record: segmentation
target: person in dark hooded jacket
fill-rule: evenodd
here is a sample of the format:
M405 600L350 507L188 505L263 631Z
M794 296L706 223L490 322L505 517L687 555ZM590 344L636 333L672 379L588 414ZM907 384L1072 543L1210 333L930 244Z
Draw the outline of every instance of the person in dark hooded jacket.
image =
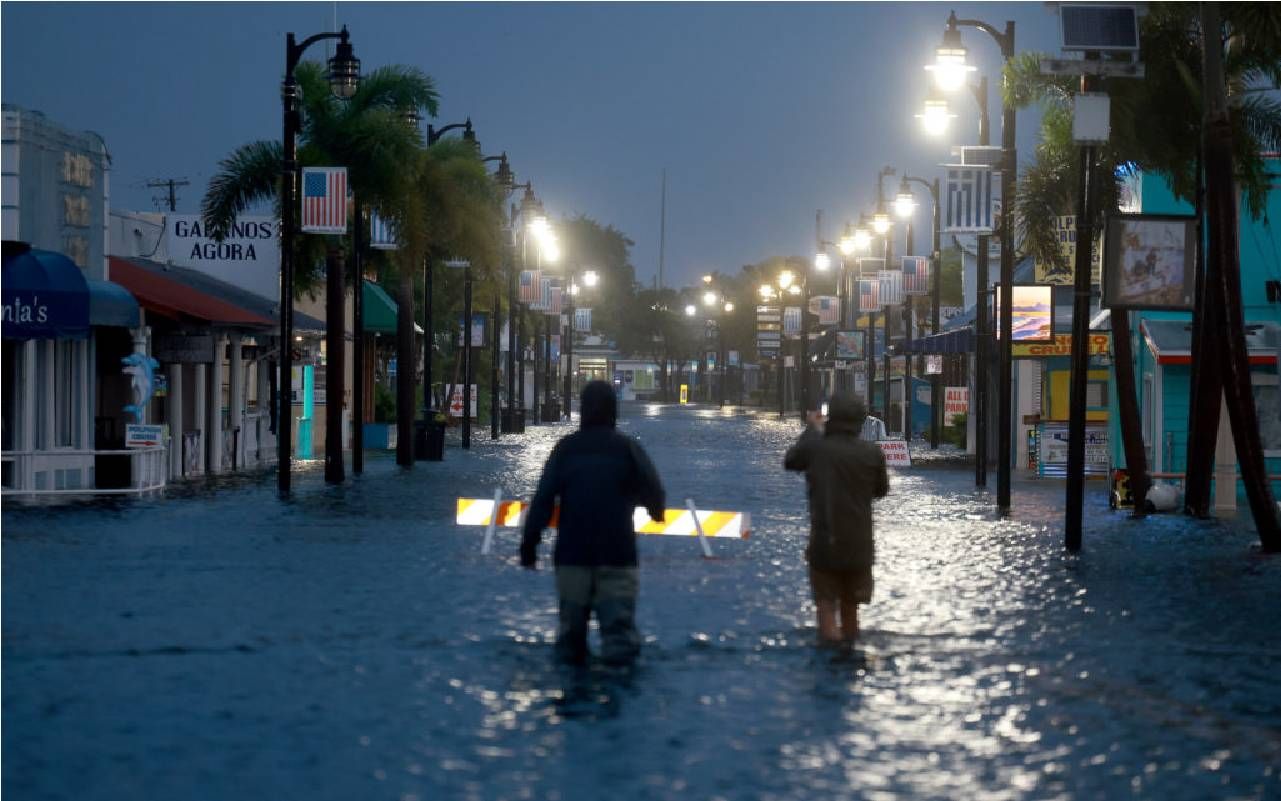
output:
M872 501L888 494L888 479L885 457L878 445L859 438L867 411L863 403L854 397L838 394L829 401L826 421L818 413L810 413L806 430L785 455L784 468L806 473L811 526L806 552L821 642L854 641L858 632L858 605L872 600L874 547Z
M628 663L638 654L641 642L633 621L637 591L637 552L633 516L636 506L644 507L653 520L663 520L666 494L650 458L634 439L616 431L617 403L612 386L602 381L592 381L581 392L580 430L561 438L548 457L525 523L520 553L521 565L532 570L536 564L537 548L559 500L558 532L553 554L559 603L558 657L579 665L587 659L587 637L590 615L594 608L600 625L603 659L610 663Z

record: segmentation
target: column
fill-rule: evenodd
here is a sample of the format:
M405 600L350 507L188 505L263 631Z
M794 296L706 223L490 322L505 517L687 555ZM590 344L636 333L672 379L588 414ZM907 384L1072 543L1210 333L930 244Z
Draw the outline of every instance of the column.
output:
M208 383L207 428L206 451L208 462L207 472L214 476L223 470L222 452L222 387L224 371L223 359L224 359L226 338L218 333L214 333L214 357L210 366Z
M168 368L168 395L166 399L170 432L169 472L170 478L177 478L182 476L183 407L185 401L182 384L183 364L171 364Z
M195 364L192 395L194 403L193 416L194 428L199 432L199 454L196 461L197 465L196 472L202 474L207 472L208 459L205 457L208 452L208 417L207 413L208 401L208 377L209 367L205 364Z
M1237 459L1229 415L1225 399L1221 397L1221 406L1215 453L1214 486L1214 510L1216 514L1234 515L1236 511L1237 487Z
M244 463L243 455L245 436L244 428L245 384L245 368L242 356L242 334L238 332L230 334L231 356L230 360L229 425L236 443L230 468L234 471L240 469Z

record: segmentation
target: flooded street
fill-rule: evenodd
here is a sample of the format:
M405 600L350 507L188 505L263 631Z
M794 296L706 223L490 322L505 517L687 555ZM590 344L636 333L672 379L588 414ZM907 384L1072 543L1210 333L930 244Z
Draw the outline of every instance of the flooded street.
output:
M492 444L485 429L470 454L450 447L444 463L421 463L404 475L388 455L370 456L365 475L336 490L323 486L318 465L298 475L294 500L281 503L271 474L171 490L165 498L41 510L6 503L3 524L3 792L14 799L641 799L1281 799L1281 628L1277 623L1281 560L1261 557L1248 519L1229 524L1163 516L1136 523L1108 510L1102 484L1088 485L1084 552L1073 557L1062 550L1062 484L1015 481L1011 517L997 519L990 494L974 490L972 469L892 471L890 496L877 504L876 594L862 614L863 639L852 655L817 650L803 549L807 530L803 479L780 469L784 449L800 431L796 420L641 405L624 407L622 429L641 438L663 477L669 504L751 512L755 531L748 541L714 539L715 559L705 560L691 537L642 537L639 624L647 642L634 675L562 669L552 663L556 603L547 544L533 574L517 566L517 531L500 529L494 555L479 554L484 529L453 526L455 497L530 496L545 455L565 427L543 426Z

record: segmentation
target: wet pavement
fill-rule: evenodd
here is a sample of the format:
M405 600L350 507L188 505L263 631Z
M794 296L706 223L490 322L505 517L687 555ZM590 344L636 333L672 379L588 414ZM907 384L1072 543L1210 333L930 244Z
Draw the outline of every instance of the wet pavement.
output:
M547 544L535 574L518 568L515 531L500 531L494 556L480 556L481 530L451 524L455 496L529 495L543 459L563 427L543 427L491 444L484 429L473 450L402 474L387 455L370 456L365 475L338 489L323 487L318 464L298 476L294 501L279 502L272 473L171 490L165 498L37 510L6 504L3 519L3 793L14 799L682 799L1281 799L1280 559L1261 557L1249 523L1195 522L1172 516L1136 522L1108 511L1102 485L1090 485L1084 553L1071 557L1062 550L1062 484L1017 481L1011 517L999 520L968 469L895 471L889 497L878 503L877 594L862 616L865 637L852 654L817 650L803 556L806 520L802 478L781 471L781 456L799 427L763 416L637 405L625 409L624 429L639 436L661 471L673 507L688 495L704 507L750 510L756 532L749 541L714 540L716 559L704 560L692 538L643 537L639 620L647 645L634 674L562 670L552 664L555 604Z

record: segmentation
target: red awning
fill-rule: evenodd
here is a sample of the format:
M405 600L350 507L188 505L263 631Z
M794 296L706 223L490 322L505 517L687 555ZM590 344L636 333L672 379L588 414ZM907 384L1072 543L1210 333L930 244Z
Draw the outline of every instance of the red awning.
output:
M110 257L110 278L130 291L144 309L174 319L186 317L219 324L230 325L271 327L275 325L272 320L194 288L171 277L152 271L121 258Z

